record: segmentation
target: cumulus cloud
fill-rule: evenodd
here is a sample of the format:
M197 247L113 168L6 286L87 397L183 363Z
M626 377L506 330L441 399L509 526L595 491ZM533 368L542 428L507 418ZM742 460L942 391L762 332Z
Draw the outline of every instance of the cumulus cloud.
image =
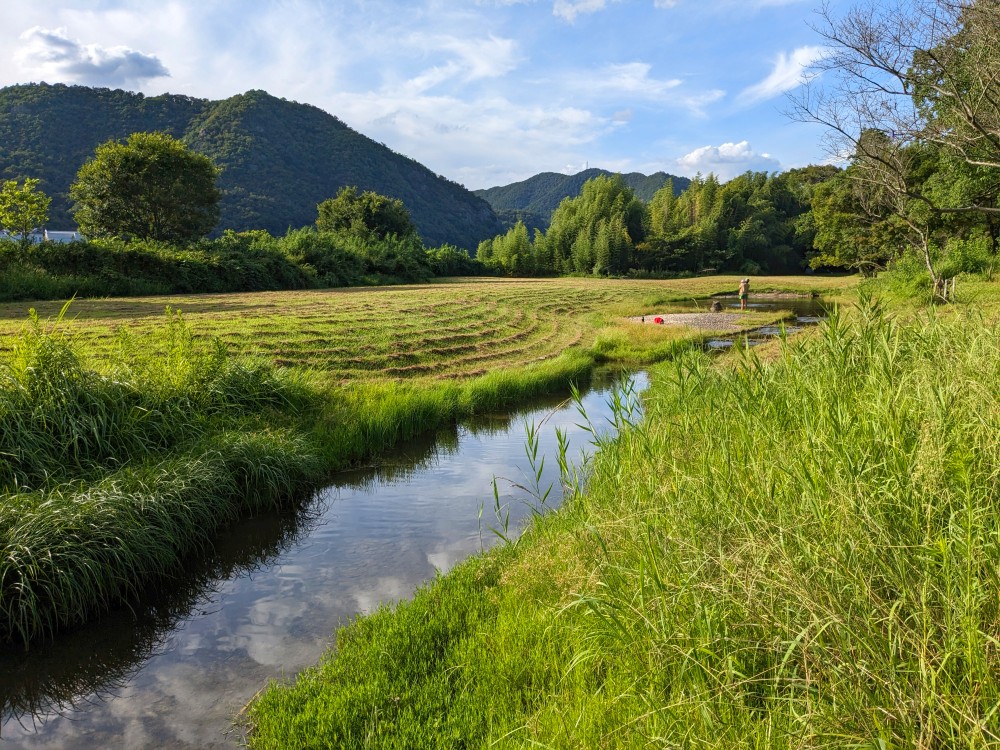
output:
M774 171L780 169L781 163L769 154L755 152L747 140L736 143L724 143L718 146L705 146L694 150L676 160L676 165L682 174L692 175L698 172L704 174L713 173L723 180L729 179L748 170L759 171Z
M106 47L96 44L85 44L78 40L70 38L65 28L51 29L35 26L24 32L20 38L22 43L14 55L14 61L26 73L47 80L95 86L124 87L136 86L149 79L169 76L169 72L157 57L124 46Z
M745 89L739 96L739 101L744 104L750 104L773 98L802 84L815 77L808 69L827 53L824 47L817 46L806 46L795 49L791 54L780 53L774 63L773 69L764 80Z

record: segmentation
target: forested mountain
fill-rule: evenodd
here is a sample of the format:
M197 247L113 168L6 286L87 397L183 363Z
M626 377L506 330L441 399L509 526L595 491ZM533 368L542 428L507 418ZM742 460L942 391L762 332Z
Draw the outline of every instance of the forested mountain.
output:
M511 227L520 219L528 229L547 229L553 212L565 198L579 196L585 182L599 176L610 176L614 173L602 169L592 168L573 175L567 175L550 172L541 173L521 182L475 191L475 194L485 199L507 226ZM679 195L690 183L689 178L673 176L663 172L658 172L648 176L637 172L622 175L624 182L640 200L648 202L668 179L672 179L675 193Z
M462 187L357 132L319 108L277 98L258 90L217 102L176 95L148 97L138 93L64 85L32 84L0 88L0 179L40 178L40 188L52 197L50 227L72 227L68 189L79 167L91 157L98 144L141 131L164 131L186 142L191 148L212 158L222 171L218 183L223 192L219 229L265 229L276 234L315 222L318 204L348 185L402 200L427 245L449 243L471 249L481 240L502 231L502 225L488 203Z

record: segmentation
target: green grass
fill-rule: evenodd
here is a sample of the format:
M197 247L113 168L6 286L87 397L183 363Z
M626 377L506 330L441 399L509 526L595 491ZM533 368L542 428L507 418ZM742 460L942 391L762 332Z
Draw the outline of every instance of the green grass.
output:
M675 355L704 334L690 329L641 327L622 322L618 309L642 311L651 283L572 281L560 282L491 282L329 293L285 293L126 300L86 300L59 308L41 305L29 321L8 319L0 355L0 641L27 642L84 621L103 608L134 600L178 569L182 560L207 544L215 532L238 516L292 502L338 469L385 453L401 441L464 417L508 406L581 380L598 361L651 361ZM660 286L678 299L689 295L677 284ZM189 312L172 311L163 304L171 301ZM760 323L759 316L747 315L748 327Z
M510 280L464 280L450 283L362 289L75 300L64 324L85 355L101 360L113 357L120 329L127 329L135 337L149 336L158 329L166 306L182 312L197 339L207 342L218 339L234 352L267 360L277 366L314 371L339 384L388 379L398 381L472 378L502 369L517 369L558 357L569 348L591 349L602 334L620 328L625 316L670 312L670 303L736 290L735 276L679 281L627 281L580 279ZM818 290L837 293L856 283L856 278L777 277L760 279L758 288L803 293ZM0 304L0 351L5 346L4 333L17 334L29 309L27 304ZM671 339L691 338L691 332L665 329L645 332L649 340L640 345L672 347ZM57 315L61 303L34 304L42 319ZM749 326L762 322L748 313Z
M654 369L643 421L601 445L586 491L535 522L518 542L473 559L419 591L413 600L357 620L338 632L336 649L291 684L273 684L249 709L251 747L452 747L983 748L1000 746L1000 514L1000 347L994 318L962 310L919 312L897 319L865 300L855 316L836 316L816 335L789 340L764 352L734 352L723 367L696 352Z

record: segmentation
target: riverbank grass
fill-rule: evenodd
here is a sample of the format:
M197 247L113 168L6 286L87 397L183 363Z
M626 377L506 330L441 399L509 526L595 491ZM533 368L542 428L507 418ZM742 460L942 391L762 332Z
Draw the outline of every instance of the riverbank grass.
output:
M966 312L925 312L902 323L868 299L851 320L834 315L814 337L784 341L766 363L752 351L734 352L727 368L696 352L653 370L643 421L601 445L586 490L532 525L520 540L465 563L406 602L350 624L339 632L335 651L290 684L273 684L249 709L251 747L643 747L786 748L812 746L875 748L988 747L1000 744L1000 599L1000 515L996 511L1000 494L1000 345L993 320Z

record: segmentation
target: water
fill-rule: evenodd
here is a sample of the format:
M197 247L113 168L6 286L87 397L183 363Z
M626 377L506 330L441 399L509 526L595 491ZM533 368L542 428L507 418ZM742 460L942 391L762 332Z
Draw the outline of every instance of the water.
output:
M0 652L0 746L35 748L203 748L239 746L240 734L231 721L268 680L286 678L314 663L331 644L335 627L353 616L411 595L417 586L499 539L488 527L502 528L493 511L493 478L497 476L501 504L510 508L510 531L530 514L530 497L511 483L531 486L533 473L526 455L526 424L538 424L539 455L547 455L541 487L556 482L548 504L559 502L556 427L569 435L572 455L586 449L593 436L579 425L583 420L574 406L548 399L519 414L484 417L409 444L379 469L347 473L297 510L242 521L221 536L212 555L191 563L181 585L133 611L114 612L88 627L60 635L52 642L24 651ZM600 380L582 398L593 425L608 431L613 378ZM646 386L642 374L632 378L637 390Z
M737 343L754 346L782 335L792 335L799 332L805 327L817 324L827 316L826 304L819 299L798 297L760 297L754 298L752 294L746 308L754 311L769 312L780 310L788 310L795 315L795 319L777 324L765 326L739 334L708 339L704 345L707 350L716 351L730 348ZM739 309L739 300L735 298L717 298L723 304L723 311ZM704 301L687 305L704 310L708 305Z

